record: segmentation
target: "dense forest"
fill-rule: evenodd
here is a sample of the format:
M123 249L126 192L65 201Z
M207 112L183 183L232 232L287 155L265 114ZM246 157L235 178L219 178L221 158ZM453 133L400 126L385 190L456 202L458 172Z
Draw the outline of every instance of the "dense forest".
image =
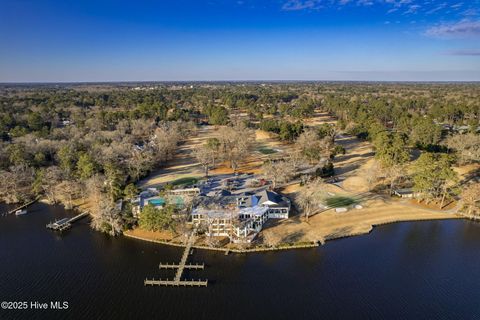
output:
M200 126L207 124L230 127L242 125L246 128L257 128L274 133L283 141L303 144L303 152L313 161L336 132L344 132L372 142L376 149L376 157L386 170L392 184L401 177L407 175L404 166L411 161L412 149L421 152L411 175L416 189L426 197L444 198L454 194L473 192L473 198L468 204L470 210L475 210L478 198L470 188L478 188L478 184L458 189L451 166L478 162L480 158L480 85L464 83L306 83L217 83L123 84L3 85L0 90L0 200L10 203L24 202L41 196L53 203L59 202L72 208L78 198L89 199L95 205L94 225L99 229L115 233L133 222L128 205L120 212L116 204L118 200L132 198L137 192L135 182L171 159L180 143ZM304 120L312 116L316 109L328 112L338 120L335 128L324 126L311 131L304 124ZM333 144L328 147L331 156L343 151Z

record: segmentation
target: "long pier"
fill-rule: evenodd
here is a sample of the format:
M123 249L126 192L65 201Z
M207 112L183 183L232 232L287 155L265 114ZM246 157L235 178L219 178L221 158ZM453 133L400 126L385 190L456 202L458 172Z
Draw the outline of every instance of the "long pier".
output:
M186 262L191 252L191 248L196 238L196 231L194 230L190 236L187 242L187 246L185 248L180 262L175 277L174 281L180 281L182 275L185 268Z
M154 286L173 286L178 287L182 286L189 287L207 287L208 285L208 280L186 280L182 281L162 280L163 279L156 280L154 279L150 280L146 279L145 281L144 279L144 285L147 286L149 285Z
M181 266L178 264L166 264L160 263L159 268L160 269L177 269ZM196 263L198 264L187 264L183 267L186 269L204 269L204 263L200 264Z
M23 209L31 205L36 202L41 198L39 197L38 197L33 200L18 207L3 214L4 216L12 214L19 210Z
M158 279L160 280L150 279L152 280L146 279L144 281L144 285L161 286L173 286L177 287L181 286L190 287L204 287L208 286L208 280L181 280L182 275L185 269L194 269L203 270L205 266L204 264L187 264L188 256L193 253L192 247L196 239L196 230L193 230L188 239L181 258L180 262L177 264L168 264L160 263L159 266L160 269L176 269L176 273L173 280L165 279Z
M83 212L71 218L64 218L50 223L46 225L47 228L56 231L64 231L68 229L72 226L72 223L88 215L88 212Z

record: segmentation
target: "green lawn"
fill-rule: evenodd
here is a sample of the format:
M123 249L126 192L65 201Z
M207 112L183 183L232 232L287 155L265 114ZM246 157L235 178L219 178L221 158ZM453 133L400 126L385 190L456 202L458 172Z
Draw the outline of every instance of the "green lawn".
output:
M348 197L342 196L332 196L334 197L327 198L325 202L327 206L332 208L345 207L359 203L356 199Z
M267 155L277 153L277 151L273 149L266 147L261 147L257 150L263 154Z
M175 180L170 183L171 185L176 186L183 186L187 185L196 184L199 180L199 178L195 177L184 177Z

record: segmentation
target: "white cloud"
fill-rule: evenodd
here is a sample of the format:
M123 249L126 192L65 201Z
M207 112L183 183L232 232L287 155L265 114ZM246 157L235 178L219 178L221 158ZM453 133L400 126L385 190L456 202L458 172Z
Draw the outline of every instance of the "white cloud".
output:
M453 50L448 52L449 55L460 56L480 56L480 49L461 49L459 50Z
M282 5L282 10L289 11L296 11L308 9L312 10L321 8L321 0L290 0L286 2Z
M447 3L445 2L441 4L426 12L428 14L432 14L443 9L447 7Z
M409 9L403 13L406 14L414 14L418 12L418 10L422 7L419 5L411 5L407 8Z
M449 6L454 9L457 9L462 7L463 5L463 3L459 3Z
M446 23L431 27L425 31L426 36L441 38L457 38L476 37L480 37L480 20L476 21L463 20L458 22L452 23Z
M406 15L413 14L425 15L442 14L454 15L458 18L466 16L472 16L477 15L480 8L480 0L472 0L468 2L459 2L459 0L282 0L282 10L287 11L315 10L333 8L340 8L348 6L360 6L364 7L377 6L384 9L386 14L390 14L394 13Z

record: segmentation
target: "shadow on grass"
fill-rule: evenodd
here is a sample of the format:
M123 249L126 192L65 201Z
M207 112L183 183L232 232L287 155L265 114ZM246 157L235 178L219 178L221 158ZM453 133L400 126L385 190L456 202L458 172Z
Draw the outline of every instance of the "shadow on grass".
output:
M183 177L185 178L180 178L173 181L170 184L174 186L181 186L193 184L197 183L199 180L199 178L195 177Z
M335 196L333 197L327 198L325 202L327 206L333 208L345 207L356 204L359 202L355 199L350 197L342 196Z

